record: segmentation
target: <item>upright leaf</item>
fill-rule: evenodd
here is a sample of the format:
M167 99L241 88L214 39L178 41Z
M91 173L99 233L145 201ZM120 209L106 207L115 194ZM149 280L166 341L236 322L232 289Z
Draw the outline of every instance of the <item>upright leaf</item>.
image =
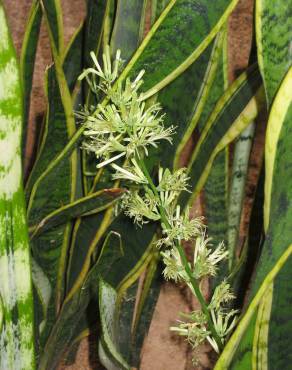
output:
M185 194L181 194L180 201L184 204L190 202L195 198L204 185L216 155L238 136L257 115L263 104L263 98L261 86L261 80L258 69L255 66L245 73L233 83L218 101L212 113L209 117L191 159L188 167L191 180L191 189L193 193L191 197Z
M22 93L19 72L15 53L7 25L2 2L0 2L0 154L0 270L1 274L0 287L1 310L0 347L0 368L7 370L24 370L35 369L33 297L31 278L30 250L28 238L28 230L26 222L26 214L22 182L21 143L22 121Z
M40 152L27 185L27 189L29 197L28 209L29 221L34 224L38 222L49 213L54 211L62 205L75 200L77 175L77 155L76 151L66 158L51 176L47 177L42 187L37 187L38 181L54 156L64 146L75 131L75 124L73 114L71 94L67 82L73 88L70 78L76 79L76 72L72 71L72 66L80 72L80 47L76 45L82 38L74 37L71 46L70 61L66 57L63 66L54 39L54 24L52 28L49 23L50 15L46 13L47 6L42 4L45 17L47 22L54 62L54 66L49 68L47 76L48 80L48 99L49 105L46 120L46 125ZM53 291L48 310L48 318L45 329L42 334L41 345L42 346L55 320L56 314L60 307L63 297L63 291L65 283L64 277L71 227L70 222L55 228L33 240L32 248L36 261L48 276ZM49 193L47 189L53 189L53 193ZM58 7L54 10L58 12ZM61 15L57 14L59 19ZM65 71L67 75L66 81Z
M221 241L226 243L227 235L227 221L228 167L228 146L218 154L214 161L204 188L205 211L208 227L208 233L212 238L212 242L215 248ZM209 93L205 99L207 99L199 120L198 125L199 130L202 131L206 124L207 118L204 119L209 111L213 110L217 102L226 89L228 84L227 77L227 27L225 26L220 35L222 41L218 43L217 60L214 61L217 65L214 72L216 74L213 83L210 81ZM226 274L227 270L225 265L221 264L216 278L211 280L213 288ZM209 67L212 71L212 66Z
M207 0L202 1L198 3L191 0L179 0L175 1L170 1L158 20L166 14L160 26L154 34L155 26L149 33L149 39L151 36L151 42L147 43L147 36L130 63L134 65L131 75L135 75L144 67L147 73L151 75L151 79L146 80L143 88L148 91L150 88L153 94L172 81L190 66L202 53L214 38L235 6L238 1L232 1L222 0L218 1L211 7ZM173 27L177 31L173 34ZM156 68L159 63L160 68Z
M291 187L288 182L292 179L291 167L291 158L289 154L292 149L291 144L292 122L292 101L290 92L292 87L292 69L290 69L282 83L271 108L268 124L265 151L266 169L265 192L264 220L266 233L266 237L256 274L252 288L252 297L256 295L260 285L267 275L268 271L275 267L279 256L291 250L292 237L290 223L292 212L291 202L292 196ZM292 296L290 281L291 277L291 258L289 258L285 266L274 281L272 290L270 294L270 317L255 317L253 323L249 328L244 337L245 339L239 347L234 359L232 368L237 370L243 368L242 353L245 353L245 364L254 362L259 369L264 358L269 368L287 368L291 362L291 319L291 315L287 305ZM260 310L258 315L262 315Z
M64 35L62 15L61 0L39 0L42 6L46 16L51 28L51 35L53 39L54 43L56 47L56 50L60 57L62 57L64 50Z
M137 48L143 36L144 26L145 9L146 5L146 0L130 0L126 2L121 0L118 0L117 4L115 20L111 44L112 50L114 55L117 49L121 49L124 61L128 61L134 52Z
M23 106L24 111L23 126L23 136L22 153L24 158L25 148L27 136L27 130L30 104L30 100L33 78L34 66L39 35L42 16L42 13L39 0L35 0L32 5L26 27L21 51L20 62L20 70L22 82L24 99Z
M75 338L74 335L81 320L86 314L90 300L94 296L98 295L98 291L99 279L101 278L107 281L112 272L114 262L123 257L123 252L120 237L117 233L109 233L101 249L99 257L87 275L81 287L74 294L70 299L65 300L64 304L59 314L54 326L46 343L45 348L41 355L39 367L39 370L54 370L69 349L72 342Z
M115 317L115 308L116 304L117 294L113 287L112 287L101 279L99 286L99 304L101 319L102 333L101 342L100 344L103 348L104 352L100 357L107 369L123 369L130 370L130 367L119 352L117 337L118 336ZM107 358L103 359L103 357L106 357L106 351L111 358Z
M252 367L252 363L245 357L250 354L247 352L242 352L240 358L240 364L234 364L234 355L241 342L245 344L245 338L244 336L254 323L254 315L260 303L265 299L265 295L270 290L274 280L284 267L292 253L292 245L290 245L278 260L266 276L255 296L249 305L244 315L241 319L236 329L232 335L216 364L214 370L219 370L234 369L239 370L252 369L256 369L259 367ZM260 364L265 366L259 368L267 368L265 364Z
M236 247L237 247L240 229L240 224L245 191L244 191L246 182L245 182L247 173L251 147L255 128L255 124L251 123L241 134L235 144L233 163L231 177L228 211L228 239L229 261L229 270L232 270L236 264Z
M272 0L256 0L256 33L257 49L259 65L265 87L268 104L270 106L285 75L292 63L291 41L292 37L292 29L291 24L292 20L291 3L285 0L281 0L276 2Z

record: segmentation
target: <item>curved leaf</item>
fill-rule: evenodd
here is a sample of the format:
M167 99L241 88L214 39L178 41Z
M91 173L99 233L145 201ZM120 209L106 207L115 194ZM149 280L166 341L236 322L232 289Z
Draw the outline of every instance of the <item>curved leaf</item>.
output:
M102 278L107 281L112 272L113 264L123 256L123 253L120 236L116 233L109 233L101 249L99 257L96 262L87 275L82 285L71 298L65 301L52 330L40 358L39 370L48 370L55 369L66 352L69 348L77 328L81 319L85 314L90 300L93 294L98 296L98 287L99 279Z
M89 213L97 213L102 211L113 205L118 198L124 193L121 189L107 189L96 192L89 195L85 197L79 199L54 211L41 220L36 226L31 226L29 230L32 230L31 239L32 239L38 236L42 233L55 227L65 223L75 218L80 217Z
M104 280L100 279L99 286L99 308L101 321L102 331L101 344L105 350L105 354L107 351L114 362L119 366L108 366L108 361L112 361L109 358L106 364L107 369L123 369L130 370L130 367L123 358L119 352L115 322L115 311L117 295L116 290L107 283Z
M253 67L247 74L244 74L233 83L220 99L216 105L205 126L191 159L188 168L190 177L191 189L193 193L191 197L186 194L181 195L179 201L182 205L191 202L202 188L206 180L216 155L241 133L256 116L259 110L263 105L263 100L261 85L261 79L257 68Z
M131 75L135 76L144 67L147 74L151 75L151 79L145 79L143 90L150 90L149 95L153 95L176 78L182 73L200 56L216 35L227 19L229 15L236 5L237 1L223 0L218 1L210 7L208 0L204 0L199 3L189 0L178 0L175 2L170 2L161 15L165 14L169 7L172 7L155 33L154 34L155 27L151 30L133 57L126 69L131 68ZM146 44L148 35L151 36L151 42ZM173 33L173 28L175 24L175 33ZM156 68L159 63L160 68Z
M40 301L42 308L42 321L40 324L38 329L40 333L41 333L44 328L46 322L47 316L47 312L52 292L51 286L49 280L46 275L34 259L31 260L32 268L32 280Z

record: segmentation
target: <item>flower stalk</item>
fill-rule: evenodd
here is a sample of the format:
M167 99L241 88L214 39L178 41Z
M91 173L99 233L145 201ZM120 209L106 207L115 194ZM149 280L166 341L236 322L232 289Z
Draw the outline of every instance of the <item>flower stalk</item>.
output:
M165 278L186 283L199 302L202 310L183 315L189 322L180 322L178 326L170 329L186 337L194 348L206 339L218 353L222 350L225 340L236 324L238 311L228 309L227 305L234 297L227 282L223 281L216 289L210 301L206 300L200 289L201 279L216 275L218 264L229 255L222 243L214 249L210 244L211 239L206 236L205 228L200 218L190 220L188 207L182 212L177 200L180 193L188 190L188 177L184 168L171 173L169 169L158 168L158 185L153 181L143 159L148 156L150 147L157 148L162 139L172 143L173 125L165 129L160 104L146 104L144 95L139 93L139 89L142 84L143 70L132 82L129 78L124 82L119 82L118 75L120 60L120 51L111 67L109 48L105 48L103 71L95 56L91 54L96 70L90 68L84 71L80 78L85 78L98 99L101 93L105 95L108 103L102 106L86 107L78 115L84 127L83 149L94 153L98 162L96 166L99 170L108 165L114 170L113 179L123 181L129 189L122 200L120 206L126 215L130 217L140 226L150 221L161 222L162 236L156 243L161 252L165 267L163 273ZM183 241L194 242L192 262L189 262L182 245ZM120 158L124 158L124 166L120 165Z
M208 326L216 342L220 351L223 347L223 343L217 333L212 321L211 315L204 297L197 282L194 278L191 270L185 253L183 248L181 244L176 242L175 245L179 253L182 263L187 274L191 285L200 304L204 314L206 315ZM143 160L139 160L140 166L144 174L148 181L149 185L154 193L159 200L159 195L146 166ZM164 210L163 206L159 203L159 209L161 217L162 223L168 227L171 228Z

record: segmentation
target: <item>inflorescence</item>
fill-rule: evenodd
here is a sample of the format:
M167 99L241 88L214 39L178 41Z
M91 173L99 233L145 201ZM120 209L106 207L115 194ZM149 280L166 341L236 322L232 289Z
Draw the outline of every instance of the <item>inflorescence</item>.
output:
M148 156L150 147L156 148L163 139L170 142L175 131L174 126L165 128L161 105L157 104L146 104L143 93L138 92L143 82L144 70L132 81L128 77L125 82L118 79L122 61L118 49L114 62L111 62L109 46L103 55L103 70L93 52L91 55L94 66L87 69L80 75L79 80L86 79L91 90L98 97L103 96L103 102L93 107L86 107L77 114L85 128L82 148L86 151L94 153L98 161L97 169L110 164L114 171L113 179L125 181L129 190L123 198L121 206L125 214L130 217L140 226L150 221L160 222L163 236L156 242L165 265L163 275L167 279L185 283L195 295L193 280L200 286L203 279L216 275L219 263L227 257L228 253L222 243L216 247L211 244L211 240L206 234L206 230L201 218L190 219L189 208L182 210L177 203L179 194L183 191L188 191L188 177L186 169L182 168L172 172L168 169L158 168L157 186L152 181L142 159ZM183 320L170 329L185 337L194 348L207 339L217 353L220 349L218 341L219 337L222 345L236 324L238 311L228 309L228 304L235 298L227 281L225 280L215 288L211 301L205 304L210 315L208 316L201 310L182 315ZM192 259L186 266L179 252L180 244L185 241L193 242ZM215 339L210 326L211 325L217 334ZM120 158L124 158L124 165L120 164Z

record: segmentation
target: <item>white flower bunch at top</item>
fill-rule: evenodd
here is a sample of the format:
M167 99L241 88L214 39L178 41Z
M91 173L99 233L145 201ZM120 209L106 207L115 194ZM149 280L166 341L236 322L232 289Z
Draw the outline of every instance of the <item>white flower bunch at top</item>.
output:
M109 101L105 106L98 104L96 109L92 111L86 107L78 116L82 119L82 123L85 127L84 133L85 139L83 143L83 149L89 152L93 152L100 161L97 166L98 169L123 157L128 159L137 156L148 155L148 147L156 147L161 140L168 140L171 144L171 137L174 132L174 127L172 126L165 128L163 122L163 115L160 114L161 108L159 104L154 104L147 108L142 96L138 91L143 82L142 79L144 71L140 72L132 83L128 78L124 84L116 82L118 75L120 60L120 51L118 51L112 67L109 48L107 47L103 57L104 70L101 68L94 53L91 53L95 68L89 68L84 71L78 79L86 78L93 91L100 89L106 94ZM96 83L96 77L100 79Z

